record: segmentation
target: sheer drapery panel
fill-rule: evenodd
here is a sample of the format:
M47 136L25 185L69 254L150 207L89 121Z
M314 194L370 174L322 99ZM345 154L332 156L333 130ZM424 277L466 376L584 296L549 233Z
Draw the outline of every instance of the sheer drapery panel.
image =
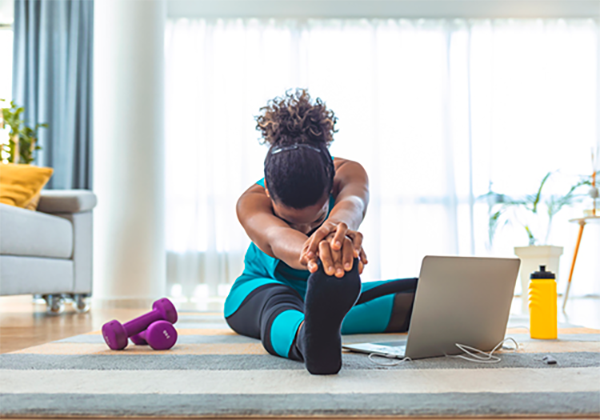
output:
M417 276L423 255L439 254L513 256L513 246L527 245L527 234L517 224L505 226L497 234L491 247L488 241L488 205L480 198L492 184L495 190L510 195L532 194L547 171L560 170L560 181L548 186L557 194L580 174L591 174L590 149L599 147L596 120L598 113L597 94L598 24L593 20L397 20L176 19L168 22L166 39L167 133L166 139L168 280L176 294L186 298L224 294L243 268L243 255L249 242L236 217L235 204L241 193L261 177L266 147L259 142L254 119L266 102L291 88L306 87L313 97L321 97L340 119L331 154L358 161L368 170L371 187L371 202L362 229L369 261L363 277L368 280ZM572 294L579 295L600 293L600 225L588 227L581 247ZM581 205L565 210L556 217L548 242L565 247L558 288L563 291L578 227L567 220L582 213Z

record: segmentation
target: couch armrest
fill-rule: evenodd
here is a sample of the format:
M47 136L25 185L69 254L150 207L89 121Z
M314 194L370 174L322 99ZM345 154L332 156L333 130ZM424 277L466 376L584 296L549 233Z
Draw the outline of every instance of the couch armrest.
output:
M97 197L92 191L80 189L74 189L72 190L42 190L40 199L37 210L46 213L76 213L93 210L97 203Z

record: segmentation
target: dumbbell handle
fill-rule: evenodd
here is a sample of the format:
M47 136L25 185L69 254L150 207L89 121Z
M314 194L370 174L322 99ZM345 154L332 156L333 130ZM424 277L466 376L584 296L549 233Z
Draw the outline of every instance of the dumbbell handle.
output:
M162 319L158 310L153 310L130 321L123 324L123 326L126 332L128 337L130 337L143 331L148 328L148 326L154 322Z

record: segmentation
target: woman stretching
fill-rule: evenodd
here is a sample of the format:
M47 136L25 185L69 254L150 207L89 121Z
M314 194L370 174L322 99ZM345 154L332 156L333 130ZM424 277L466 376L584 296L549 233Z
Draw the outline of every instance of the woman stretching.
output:
M333 140L336 118L320 99L313 101L304 89L270 101L257 118L257 128L270 146L264 165L264 177L242 194L237 205L237 217L252 241L245 257L245 269L233 285L225 303L225 317L230 327L239 334L259 339L270 354L304 362L311 374L336 374L341 368L341 334L403 332L408 331L417 278L361 283L359 275L367 261L358 229L365 215L369 198L367 175L361 164L329 155L328 146Z

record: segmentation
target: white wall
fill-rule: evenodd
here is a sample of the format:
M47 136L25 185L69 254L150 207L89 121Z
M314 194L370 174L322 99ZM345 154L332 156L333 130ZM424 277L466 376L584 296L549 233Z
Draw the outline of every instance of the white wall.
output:
M99 199L94 214L94 299L104 306L133 306L146 305L164 295L166 279L166 259L164 233L164 41L166 14L165 0L96 0L94 14L94 191Z
M0 0L0 25L9 25L13 23L14 17L14 0Z
M600 17L600 0L594 0L321 0L317 1L305 0L168 0L168 17L286 17L303 18L307 17L326 18L446 18L450 17L471 18L513 18Z

